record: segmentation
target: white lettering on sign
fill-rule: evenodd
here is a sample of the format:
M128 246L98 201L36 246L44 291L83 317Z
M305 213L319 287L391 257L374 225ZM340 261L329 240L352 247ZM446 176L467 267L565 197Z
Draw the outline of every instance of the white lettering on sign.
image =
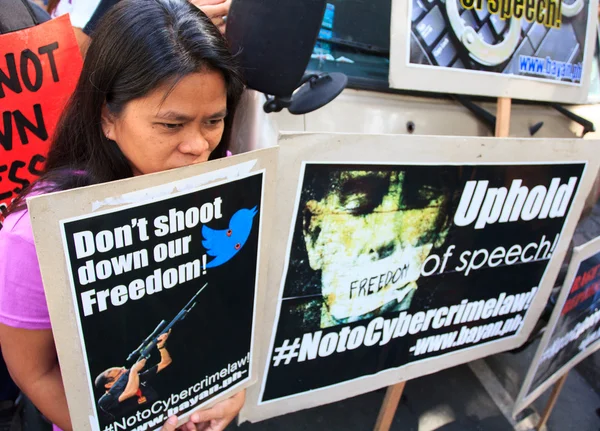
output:
M488 186L490 181L484 180L467 181L454 219L456 226L467 226L475 221L475 229L483 229L487 224L514 222L519 220L528 221L536 219L557 218L565 215L577 182L577 177L571 177L566 184L561 184L561 178L553 178L549 186L539 185L530 189L522 184L522 180L518 179L513 180L509 190L505 187L492 188Z

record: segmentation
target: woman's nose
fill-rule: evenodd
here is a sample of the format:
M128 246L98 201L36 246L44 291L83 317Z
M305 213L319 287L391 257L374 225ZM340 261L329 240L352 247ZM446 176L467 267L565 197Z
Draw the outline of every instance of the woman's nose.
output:
M184 153L193 155L198 156L208 150L209 144L207 140L202 133L198 132L194 132L188 136L180 147L180 150Z

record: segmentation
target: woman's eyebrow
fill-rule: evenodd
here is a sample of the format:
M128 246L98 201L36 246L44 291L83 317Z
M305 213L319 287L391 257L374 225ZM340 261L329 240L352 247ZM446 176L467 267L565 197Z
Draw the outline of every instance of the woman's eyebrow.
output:
M184 122L187 121L191 121L193 118L185 114L174 111L167 111L163 113L158 113L156 116L157 119L176 121L180 121Z
M226 107L218 112L213 114L206 118L210 119L214 119L226 117L228 112Z
M157 119L165 120L186 122L191 121L195 118L194 117L181 113L174 111L165 111L167 112L158 113L156 116ZM205 118L210 119L224 118L227 114L227 109L225 108Z

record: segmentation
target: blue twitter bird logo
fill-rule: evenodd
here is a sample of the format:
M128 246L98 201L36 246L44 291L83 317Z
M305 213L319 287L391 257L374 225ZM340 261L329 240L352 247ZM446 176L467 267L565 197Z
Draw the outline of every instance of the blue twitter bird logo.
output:
M206 265L206 268L212 268L221 265L229 260L239 252L246 242L251 232L254 216L258 213L256 205L253 209L240 209L232 216L227 230L215 230L208 227L206 225L202 227L202 231L203 239L202 244L207 251L207 255L216 257Z

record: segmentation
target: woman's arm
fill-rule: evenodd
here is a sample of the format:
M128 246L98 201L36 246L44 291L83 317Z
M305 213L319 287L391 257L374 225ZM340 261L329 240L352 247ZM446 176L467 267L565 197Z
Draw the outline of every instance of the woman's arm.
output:
M72 430L65 393L52 334L52 330L30 330L15 328L0 324L0 344L7 367L14 381L45 417L65 431Z

